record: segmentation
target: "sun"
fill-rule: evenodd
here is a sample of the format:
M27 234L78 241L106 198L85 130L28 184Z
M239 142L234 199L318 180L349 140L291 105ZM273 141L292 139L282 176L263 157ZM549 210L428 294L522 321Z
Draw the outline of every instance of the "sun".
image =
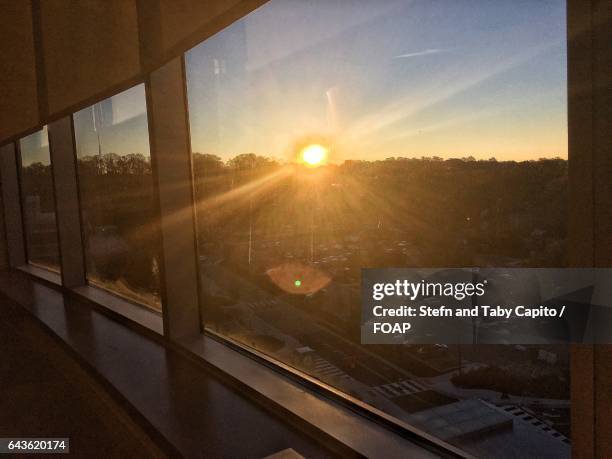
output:
M319 144L309 144L302 149L300 153L300 158L302 162L311 167L317 167L325 163L328 155L328 149L323 146Z

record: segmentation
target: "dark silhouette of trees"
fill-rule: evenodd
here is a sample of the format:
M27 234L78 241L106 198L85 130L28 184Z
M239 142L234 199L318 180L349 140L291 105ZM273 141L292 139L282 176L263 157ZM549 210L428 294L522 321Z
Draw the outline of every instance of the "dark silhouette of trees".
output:
M360 249L348 256L342 279L351 283L358 275L358 266L463 266L488 262L501 266L511 259L523 266L565 266L567 162L559 158L519 162L490 160L475 161L471 156L459 159L391 157L383 160L363 161L348 160L341 164L324 166L328 173L307 187L293 172L262 187L247 187L285 166L267 157L251 153L239 154L226 161L213 154L193 153L193 171L200 244L226 263L243 264L246 251L250 249L256 270L263 270L272 259L280 259L288 254L309 261L316 245L346 245L345 238L354 238ZM159 290L155 270L158 255L157 220L150 159L139 153L122 155L111 153L78 158L80 193L84 227L88 235L112 234L124 242L133 256L126 256L118 268L116 262L105 275L125 278L134 289ZM51 181L36 178L50 175L50 166L35 162L22 169L22 184L42 198L41 207L52 209ZM260 243L266 245L266 250L257 247Z
M137 153L122 155L110 153L102 155L78 157L79 183L83 225L85 234L88 274L103 282L121 282L121 287L128 291L118 292L129 294L132 290L136 296L144 292L155 296L159 296L159 280L158 273L159 245L155 199L153 191L152 171L149 157ZM114 288L118 284L111 284L109 288Z
M262 156L257 155L253 153L247 153L238 155L229 160L227 164L231 168L237 170L242 170L265 169L275 165L275 162L269 158Z
M38 196L40 199L40 210L43 212L54 212L53 185L50 165L39 162L35 162L21 169L21 183L22 193L26 196Z

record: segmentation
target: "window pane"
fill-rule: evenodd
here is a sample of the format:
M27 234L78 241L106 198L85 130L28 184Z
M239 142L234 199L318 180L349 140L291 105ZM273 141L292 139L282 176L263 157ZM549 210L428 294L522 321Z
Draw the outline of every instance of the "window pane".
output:
M21 170L21 190L28 262L58 272L60 268L53 182L47 128L40 130L20 140Z
M141 84L82 110L73 115L77 150L80 197L87 267L87 279L92 283L140 304L160 310L158 247L153 189L144 86Z
M569 457L569 358L567 346L470 346L360 345L360 269L364 267L565 266L567 162L565 1L538 2L442 1L309 2L273 0L186 53L187 77L203 296L202 315L205 327L289 364L396 417L483 457ZM555 353L553 364L537 359L541 349Z

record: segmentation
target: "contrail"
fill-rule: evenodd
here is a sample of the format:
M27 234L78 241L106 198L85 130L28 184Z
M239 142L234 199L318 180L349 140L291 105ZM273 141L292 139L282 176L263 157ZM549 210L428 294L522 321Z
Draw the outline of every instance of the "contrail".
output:
M406 58L427 55L440 53L449 51L447 50L449 49L426 49L426 50L398 55L393 57L393 59Z

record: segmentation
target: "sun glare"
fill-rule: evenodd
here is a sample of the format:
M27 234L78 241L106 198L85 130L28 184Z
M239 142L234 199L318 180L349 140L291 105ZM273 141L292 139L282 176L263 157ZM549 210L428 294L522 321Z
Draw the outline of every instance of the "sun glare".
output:
M311 167L316 167L324 164L327 158L328 152L327 148L319 144L311 144L304 147L301 151L301 160L307 165Z

